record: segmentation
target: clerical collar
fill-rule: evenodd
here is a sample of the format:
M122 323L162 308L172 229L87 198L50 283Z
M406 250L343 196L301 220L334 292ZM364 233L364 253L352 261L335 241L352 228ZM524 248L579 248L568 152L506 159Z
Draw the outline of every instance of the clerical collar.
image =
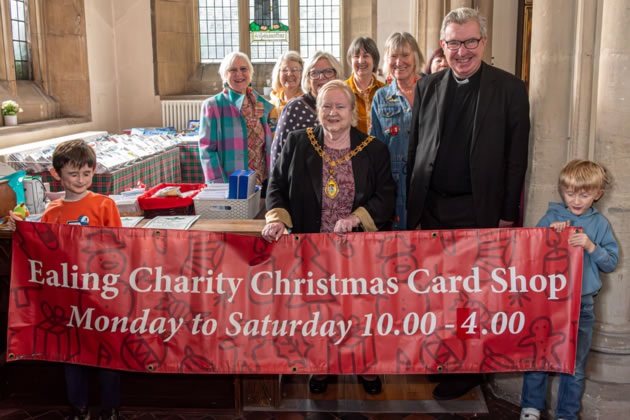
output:
M453 79L456 83L456 84L460 86L468 84L468 83L476 81L480 77L481 71L481 66L478 71L474 74L468 78L462 79L458 79L453 71L452 73Z

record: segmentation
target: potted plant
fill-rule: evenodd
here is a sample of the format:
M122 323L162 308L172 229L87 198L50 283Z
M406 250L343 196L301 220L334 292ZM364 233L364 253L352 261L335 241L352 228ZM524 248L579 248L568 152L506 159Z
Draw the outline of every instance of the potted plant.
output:
M10 100L2 102L1 110L4 120L4 126L13 126L17 125L17 116L18 112L23 112L23 109L19 107L19 105L17 102Z

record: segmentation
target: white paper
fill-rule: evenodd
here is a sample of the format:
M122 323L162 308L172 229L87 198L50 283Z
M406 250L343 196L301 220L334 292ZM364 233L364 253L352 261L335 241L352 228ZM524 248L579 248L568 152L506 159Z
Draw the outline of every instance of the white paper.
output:
M122 226L125 227L134 227L144 219L142 216L123 216L122 218L121 216Z
M179 216L158 216L150 220L150 222L145 225L144 228L159 229L169 229L188 230L195 221L200 218L200 215L191 215L189 216L185 215Z

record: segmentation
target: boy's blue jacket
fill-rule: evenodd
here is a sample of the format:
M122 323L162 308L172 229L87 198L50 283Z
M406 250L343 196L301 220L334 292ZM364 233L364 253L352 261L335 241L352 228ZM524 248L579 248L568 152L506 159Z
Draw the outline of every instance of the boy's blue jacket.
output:
M592 297L597 294L601 287L601 280L598 271L609 272L613 271L618 262L618 245L612 233L611 227L606 218L593 207L589 208L583 215L577 216L567 209L566 204L550 202L546 213L538 223L536 227L549 227L551 223L570 220L570 226L582 227L584 232L596 246L595 250L590 255L585 249L583 263L582 301L585 302L585 296L592 304Z

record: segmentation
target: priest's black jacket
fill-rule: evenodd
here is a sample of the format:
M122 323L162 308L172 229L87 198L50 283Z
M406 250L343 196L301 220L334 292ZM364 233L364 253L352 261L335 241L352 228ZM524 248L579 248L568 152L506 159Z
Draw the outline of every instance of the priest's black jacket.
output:
M498 226L499 220L514 221L518 219L521 196L528 160L528 143L530 126L528 94L524 83L513 75L482 62L479 93L475 111L472 139L469 151L473 205L477 228L493 228ZM420 222L431 179L433 167L440 144L440 138L445 118L445 100L449 78L453 77L452 70L448 69L420 79L416 85L409 143L407 175L407 189L408 229L415 229Z

